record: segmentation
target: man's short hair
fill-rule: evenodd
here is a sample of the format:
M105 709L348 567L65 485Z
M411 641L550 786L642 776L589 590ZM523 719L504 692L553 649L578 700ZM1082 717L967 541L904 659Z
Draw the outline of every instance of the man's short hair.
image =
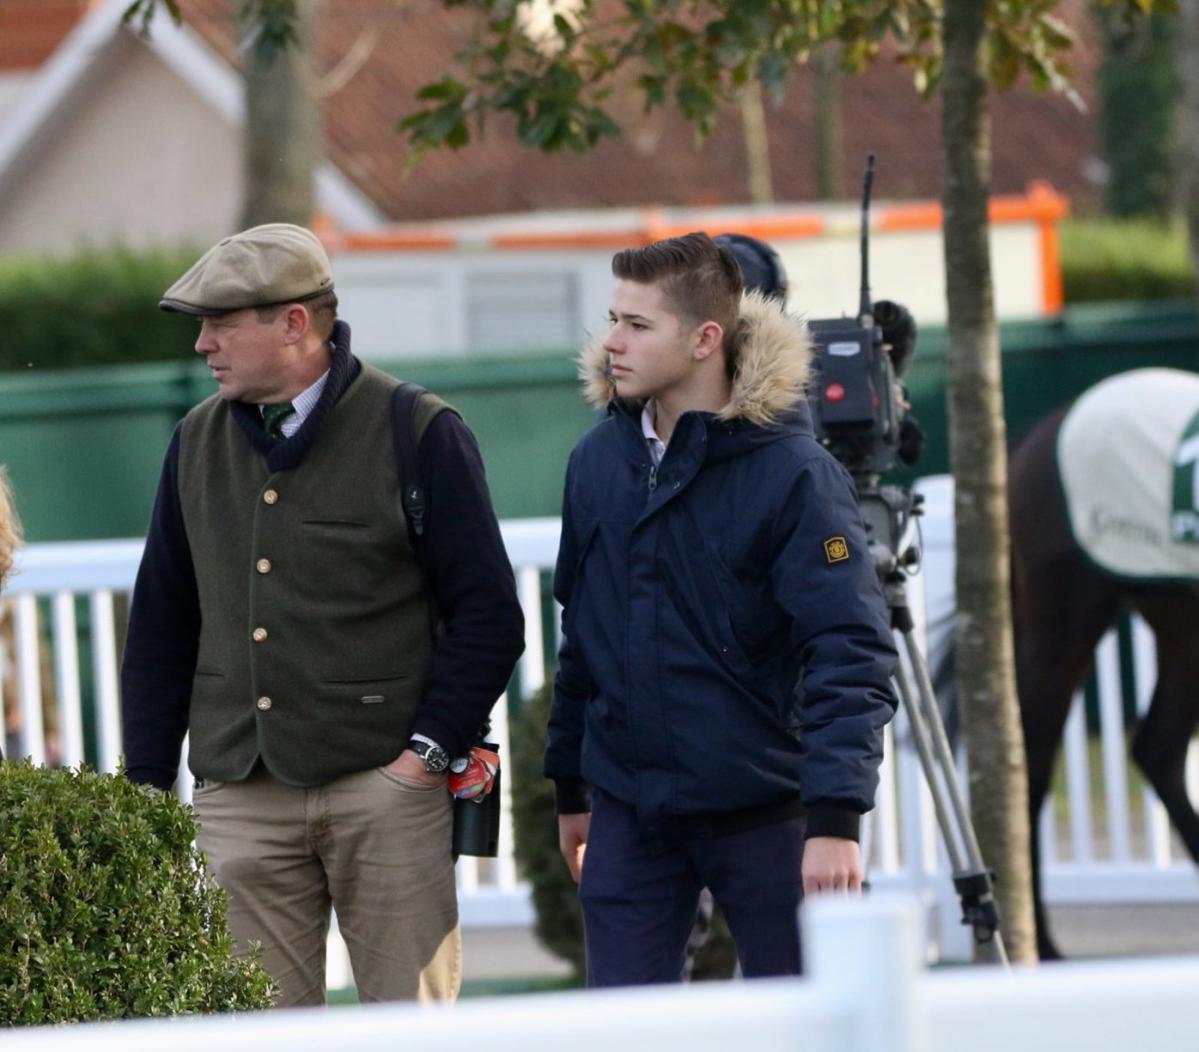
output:
M0 465L0 588L2 588L14 563L14 553L21 541L21 528L4 468Z
M691 324L697 325L710 320L719 324L723 330L725 355L730 354L735 346L737 323L744 281L737 260L728 248L717 244L705 233L694 232L681 236L658 241L642 247L623 250L613 257L612 272L616 278L643 284L658 284L671 309Z
M299 301L308 311L312 320L312 330L323 341L328 341L332 334L334 323L337 319L338 299L336 293L330 290L311 299ZM275 304L269 306L255 308L257 319L260 323L267 324L273 322L288 304Z

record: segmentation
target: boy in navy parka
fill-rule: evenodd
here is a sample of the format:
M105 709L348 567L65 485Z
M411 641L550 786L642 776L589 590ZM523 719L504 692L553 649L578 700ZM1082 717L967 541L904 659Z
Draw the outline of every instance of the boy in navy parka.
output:
M801 970L797 910L804 893L860 890L859 821L873 805L884 726L896 706L890 685L896 652L848 472L815 441L803 394L810 355L804 331L773 302L744 290L734 255L701 233L617 253L609 332L584 350L581 370L588 398L607 412L574 449L567 472L555 595L563 607L563 634L546 757L546 773L557 785L560 846L579 888L585 923L589 986L678 980L700 890L708 887L726 915L745 976L794 974Z

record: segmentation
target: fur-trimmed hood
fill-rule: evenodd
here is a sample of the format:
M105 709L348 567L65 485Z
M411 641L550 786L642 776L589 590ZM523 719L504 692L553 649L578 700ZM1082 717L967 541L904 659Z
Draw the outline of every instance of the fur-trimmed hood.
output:
M745 292L738 321L737 356L730 401L716 416L719 421L741 420L761 426L774 425L790 414L803 399L811 365L811 345L806 326L784 313L777 303L755 292ZM600 408L610 405L617 397L601 335L596 335L586 345L579 356L579 374L587 401Z

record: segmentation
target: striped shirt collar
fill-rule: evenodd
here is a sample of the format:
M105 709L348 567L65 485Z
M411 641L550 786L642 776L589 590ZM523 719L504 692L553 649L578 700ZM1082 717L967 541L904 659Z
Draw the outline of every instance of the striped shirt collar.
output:
M330 370L326 370L314 383L294 398L292 402L294 413L284 418L280 426L284 438L290 438L298 431L307 417L318 402L327 382ZM263 406L259 406L260 414L263 410Z

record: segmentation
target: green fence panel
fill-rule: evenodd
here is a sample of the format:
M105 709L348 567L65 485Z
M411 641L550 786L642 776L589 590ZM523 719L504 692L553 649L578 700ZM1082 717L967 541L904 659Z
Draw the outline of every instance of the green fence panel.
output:
M138 536L146 530L161 464L174 427L190 407L216 390L201 362L0 376L0 462L8 466L29 542ZM593 417L579 396L574 363L567 354L506 360L380 362L390 372L435 390L463 413L479 440L500 517L555 515L560 507L562 479L570 449Z

